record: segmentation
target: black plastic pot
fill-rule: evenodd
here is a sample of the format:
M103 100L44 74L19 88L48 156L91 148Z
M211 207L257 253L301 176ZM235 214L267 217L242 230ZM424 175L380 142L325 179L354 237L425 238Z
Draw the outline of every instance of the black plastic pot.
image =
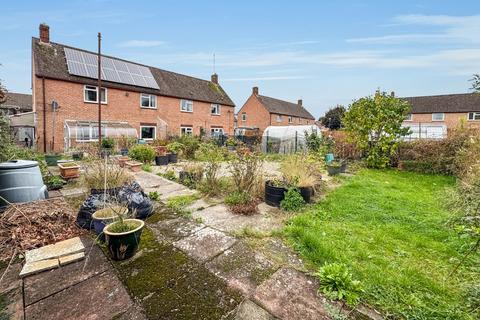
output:
M160 156L156 156L155 158L155 162L157 166L164 165L168 165L169 161L169 156L167 155L164 155Z
M84 155L83 152L76 152L72 154L72 155L73 160L77 160L76 161L82 160Z
M123 156L128 156L128 151L130 151L126 148L122 148L121 150L120 148L120 154Z
M309 186L311 187L300 187L299 190L302 197L306 203L310 203L311 202L311 198L314 194L314 190L313 187Z
M342 162L340 169L341 174L342 173L345 173L347 168L347 164L346 162Z
M327 171L330 176L337 175L340 173L341 173L341 166L335 166L327 165Z
M175 153L169 153L168 155L168 159L169 163L177 163L177 154Z
M125 222L137 222L139 226L135 229L127 232L119 233L114 233L108 230L112 224L108 225L103 229L108 250L113 260L124 260L134 256L138 248L144 224L143 220L133 219L126 219ZM119 222L114 222L114 224Z
M100 155L102 158L109 157L112 153L112 149L108 149L104 148L106 149L102 149L100 153Z
M287 192L287 189L283 187L278 187L271 185L271 181L266 181L265 184L265 202L269 205L277 207L280 207L280 202L284 199L285 195L285 192Z

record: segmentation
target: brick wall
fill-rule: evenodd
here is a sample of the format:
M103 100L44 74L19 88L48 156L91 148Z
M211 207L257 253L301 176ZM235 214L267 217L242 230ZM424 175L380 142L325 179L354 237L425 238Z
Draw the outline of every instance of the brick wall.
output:
M428 123L434 125L446 125L448 129L455 128L462 120L469 126L480 127L480 121L468 121L468 113L444 113L445 117L444 116L444 121L432 121L432 113L426 114L412 114L412 121L405 121L405 123Z
M226 134L233 134L234 107L221 105L221 115L211 115L211 103L193 101L193 112L180 112L180 98L157 96L157 109L150 109L140 108L140 93L108 88L107 104L102 105L102 120L109 121L126 121L140 133L140 123L156 123L160 126L163 121L168 124L168 135L180 135L180 125L193 126L194 134L199 135L201 126L208 132L212 127L222 127ZM80 84L57 80L45 79L45 94L47 105L46 119L47 151L51 151L50 146L52 142L53 127L51 103L55 99L59 104L60 108L56 115L54 151L62 151L64 146L64 120L80 120L97 121L98 108L96 103L84 103L84 86ZM34 76L34 107L37 113L37 141L39 150L43 150L43 102L42 79ZM157 127L157 137L160 132Z

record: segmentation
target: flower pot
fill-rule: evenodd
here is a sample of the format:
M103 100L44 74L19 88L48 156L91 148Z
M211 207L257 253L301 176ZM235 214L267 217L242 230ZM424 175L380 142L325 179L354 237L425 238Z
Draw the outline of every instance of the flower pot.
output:
M76 152L72 154L72 156L73 160L77 161L82 160L84 156L83 152Z
M119 156L117 160L120 167L125 167L126 163L131 160L128 156Z
M61 155L55 154L46 154L45 156L45 160L48 166L56 166L58 161L59 160L61 159Z
M142 166L142 163L137 161L127 161L125 164L131 171L136 172L140 171Z
M176 153L168 153L168 159L169 163L177 163L177 158L178 158Z
M114 211L110 212L112 214L108 215L105 215L104 210L106 209L102 209L94 212L92 216L93 225L95 233L99 236L100 241L105 241L105 237L103 233L105 226L113 222L118 219L118 215ZM119 209L115 211L117 211L124 216L128 213L128 209L120 207L116 207Z
M60 176L64 179L69 179L78 178L79 176L79 172L80 166L74 162L68 162L66 163L58 163L57 167L58 166L60 170Z
M327 165L327 171L330 176L337 175L341 172L341 166L335 166Z
M101 158L104 158L110 156L112 153L112 149L102 149L100 153Z
M341 174L342 173L345 173L347 168L347 164L346 162L342 162L340 169Z
M160 155L155 157L155 162L157 166L164 165L168 165L169 161L169 156L167 155Z
M144 221L137 219L125 219L124 222L133 222L138 224L138 227L132 230L126 232L118 233L111 232L109 229L119 221L110 224L105 227L103 231L105 235L106 242L108 250L113 260L124 260L129 258L133 256L137 251L141 236L144 225Z
M120 154L123 156L128 156L128 154L129 150L127 148L124 148L120 149Z
M328 163L334 160L334 154L332 153L327 153L325 156L325 161Z
M278 187L271 185L271 181L266 181L265 184L265 202L269 205L277 207L280 207L280 202L284 199L285 195L285 192L287 192L287 189L283 187Z
M311 198L314 194L314 190L313 187L309 186L307 187L300 187L299 190L302 197L306 203L310 203L311 202Z

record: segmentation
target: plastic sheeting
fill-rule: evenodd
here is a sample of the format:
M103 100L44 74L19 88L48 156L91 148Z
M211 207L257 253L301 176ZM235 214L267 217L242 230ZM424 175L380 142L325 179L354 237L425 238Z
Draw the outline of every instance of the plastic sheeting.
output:
M283 153L285 154L299 152L306 149L305 132L310 133L314 132L320 135L321 133L320 128L315 125L302 125L300 126L269 126L264 130L262 138L262 151L269 153Z

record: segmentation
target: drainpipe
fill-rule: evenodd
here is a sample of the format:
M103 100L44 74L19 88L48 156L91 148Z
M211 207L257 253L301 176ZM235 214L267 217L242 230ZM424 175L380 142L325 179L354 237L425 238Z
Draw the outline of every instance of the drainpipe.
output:
M42 77L42 83L43 101L43 150L45 154L47 151L47 144L46 125L46 103L45 84L45 77Z

